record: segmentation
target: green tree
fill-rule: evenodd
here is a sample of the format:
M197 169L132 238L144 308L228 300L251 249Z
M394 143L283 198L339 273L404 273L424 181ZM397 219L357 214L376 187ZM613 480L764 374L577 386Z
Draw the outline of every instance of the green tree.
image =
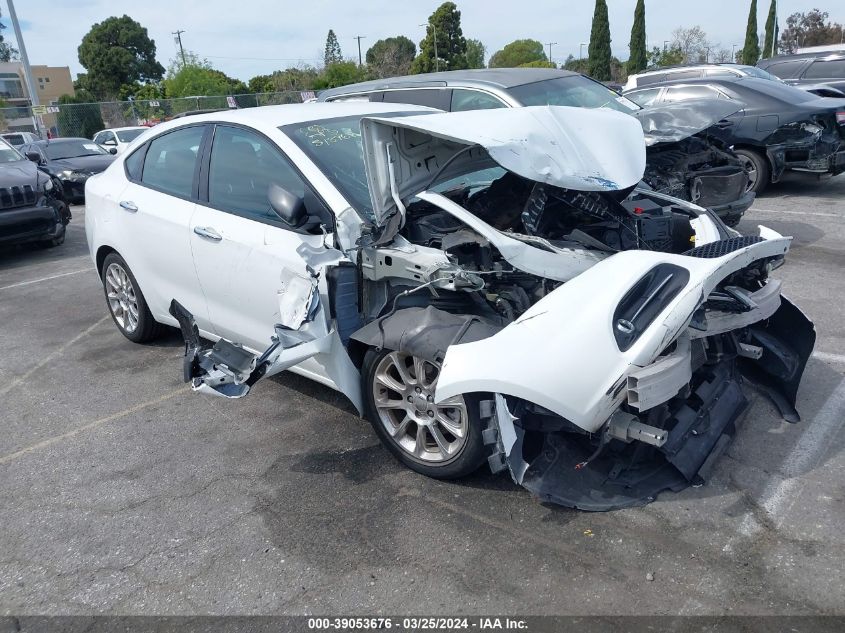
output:
M232 80L223 73L214 69L208 61L190 52L186 52L184 64L181 57L172 61L167 76L163 81L167 97L172 98L195 96L219 96L231 94Z
M762 53L762 58L768 58L777 53L772 50L777 41L778 33L777 35L778 27L776 17L776 4L777 0L771 0L769 12L765 26L765 30L764 45Z
M657 68L682 64L684 61L684 53L680 47L673 47L666 49L662 49L658 47L654 47L648 54L648 68Z
M262 93L275 91L271 75L258 75L251 78L248 82L248 91L251 93Z
M506 45L500 50L494 53L491 57L489 63L489 68L511 68L537 61L548 61L542 42L531 39L520 39L512 42Z
M319 90L338 87L358 82L366 79L366 70L358 66L357 63L349 61L343 61L329 64L314 82L313 88Z
M781 32L779 46L780 52L793 53L799 47L806 47L841 43L843 25L829 21L829 12L821 12L818 8L806 13L793 13L786 20L786 28Z
M60 136L90 138L105 127L102 117L100 105L92 102L96 100L93 94L83 89L78 91L76 95L62 95L58 101L60 109L57 118L57 125Z
M562 67L566 70L583 74L587 74L589 64L588 59L576 58L571 53L564 62Z
M536 60L521 64L517 67L524 68L557 68L557 65L547 60Z
M744 45L741 51L740 56L741 63L754 66L759 59L760 53L757 29L757 0L751 0Z
M410 68L416 55L416 46L409 38L400 35L376 41L366 52L366 62L372 74L378 78L406 75L410 72Z
M340 46L334 31L330 29L327 36L324 55L324 66L328 68L331 64L344 61L343 60Z
M467 43L466 52L467 68L474 69L485 68L485 63L486 47L479 39L466 39L466 45Z
M600 81L611 81L611 40L608 15L608 10L606 0L596 0L588 51L589 59L589 75L593 78Z
M643 71L648 66L646 35L645 18L645 5L644 0L638 0L634 14L634 20L631 32L631 37L629 45L630 54L626 68L628 74L634 74Z
M79 62L87 71L84 80L84 87L90 90L97 99L116 97L121 85L160 80L164 73L164 68L156 59L156 47L154 41L148 37L147 30L127 15L120 17L111 17L94 25L84 37L78 49Z
M454 2L449 1L441 4L429 18L426 36L420 43L420 52L412 64L412 73L419 73L431 72L437 69L443 71L467 68L467 42L463 35L461 27L461 13ZM435 59L435 37L437 52L437 63Z
M0 62L8 62L18 58L19 51L4 39L3 32L7 27L0 21ZM1 11L0 15L2 15Z

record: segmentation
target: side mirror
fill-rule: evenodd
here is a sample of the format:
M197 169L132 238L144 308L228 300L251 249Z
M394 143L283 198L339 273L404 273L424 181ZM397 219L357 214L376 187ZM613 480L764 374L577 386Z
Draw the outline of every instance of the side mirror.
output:
M298 228L306 217L306 212L304 200L298 196L288 191L275 183L271 183L268 188L268 197L271 207L278 217L286 224L293 228Z
M29 160L39 165L42 161L41 156L38 152L32 151L25 152L25 157Z
M112 147L108 150L111 155L116 155L117 153L117 149L116 147Z

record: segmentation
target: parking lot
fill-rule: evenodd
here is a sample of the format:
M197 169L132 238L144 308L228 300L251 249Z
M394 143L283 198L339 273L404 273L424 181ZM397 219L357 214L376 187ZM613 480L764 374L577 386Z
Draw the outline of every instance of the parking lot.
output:
M682 614L842 614L845 585L823 581L840 576L845 564L845 329L845 175L830 180L791 177L759 198L739 227L746 233L763 224L795 239L785 267L775 273L784 279L784 290L816 323L818 338L799 393L800 425L782 423L769 403L756 395L735 440L705 486L663 496L647 507L595 515L541 504L504 475L492 476L485 470L461 482L434 482L399 466L341 395L289 373L260 383L245 400L227 401L193 395L181 381L182 341L177 332L153 345L137 346L124 339L112 323L85 242L83 207L76 207L65 245L46 251L19 249L0 253L0 613L291 614L355 613Z

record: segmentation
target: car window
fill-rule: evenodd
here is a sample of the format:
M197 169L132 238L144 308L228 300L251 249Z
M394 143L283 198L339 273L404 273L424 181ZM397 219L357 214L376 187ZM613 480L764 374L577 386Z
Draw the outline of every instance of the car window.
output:
M453 89L452 94L451 107L451 111L463 111L502 108L507 106L501 99L491 94L475 90L459 89Z
M705 77L735 77L741 74L726 68L714 68L712 69L706 69L704 73Z
M676 81L681 80L701 78L702 76L702 70L685 70L671 71L666 73L666 81Z
M191 197L193 193L193 186L199 148L206 126L191 126L167 133L151 141L144 160L142 182L147 185L181 197Z
M794 76L804 64L804 60L795 60L793 61L789 61L774 63L766 67L766 70L770 73L780 78L790 78Z
M639 106L600 83L580 75L571 75L510 87L509 91L523 106L544 105L556 105L589 108L606 108L628 113L639 110Z
M639 90L626 94L625 96L632 100L640 106L646 107L654 104L658 97L662 88L646 88L648 89Z
M273 183L301 198L305 197L306 185L295 169L272 142L259 135L240 128L224 126L217 126L212 146L209 171L208 201L213 207L260 221L278 223L279 219L269 203L268 190Z
M384 92L383 101L389 103L403 103L426 106L448 111L450 104L451 90L435 88L431 89L407 90L390 90Z
M803 75L803 78L833 78L840 79L845 78L845 59L839 60L817 60L812 63Z
M5 142L0 144L0 163L7 163L20 161L24 159L23 155L17 150Z
M121 130L116 133L119 140L124 143L128 143L130 142L142 134L147 128L141 128L143 129Z
M700 85L693 86L672 86L668 87L662 101L669 102L674 102L702 98L724 98L718 91L708 86Z
M644 86L653 84L661 82L666 80L667 76L665 73L657 73L655 74L645 75L641 76L636 79L636 84L639 88L639 86Z
M21 145L25 142L22 135L18 134L19 135L9 135L3 136L10 144L15 145Z
M103 138L102 143L107 144L116 144L114 133L110 132L105 132Z
M125 161L124 165L128 176L131 180L138 181L142 179L142 171L144 159L143 147L131 153Z

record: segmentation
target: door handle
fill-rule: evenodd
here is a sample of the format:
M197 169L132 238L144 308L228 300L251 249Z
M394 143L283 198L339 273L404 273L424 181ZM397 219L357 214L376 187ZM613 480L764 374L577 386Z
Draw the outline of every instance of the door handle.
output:
M217 242L221 241L223 239L221 235L212 228L208 227L202 227L198 226L193 228L194 233L200 236L211 240Z
M119 204L121 208L131 213L134 213L138 211L138 208L133 201L121 201Z

